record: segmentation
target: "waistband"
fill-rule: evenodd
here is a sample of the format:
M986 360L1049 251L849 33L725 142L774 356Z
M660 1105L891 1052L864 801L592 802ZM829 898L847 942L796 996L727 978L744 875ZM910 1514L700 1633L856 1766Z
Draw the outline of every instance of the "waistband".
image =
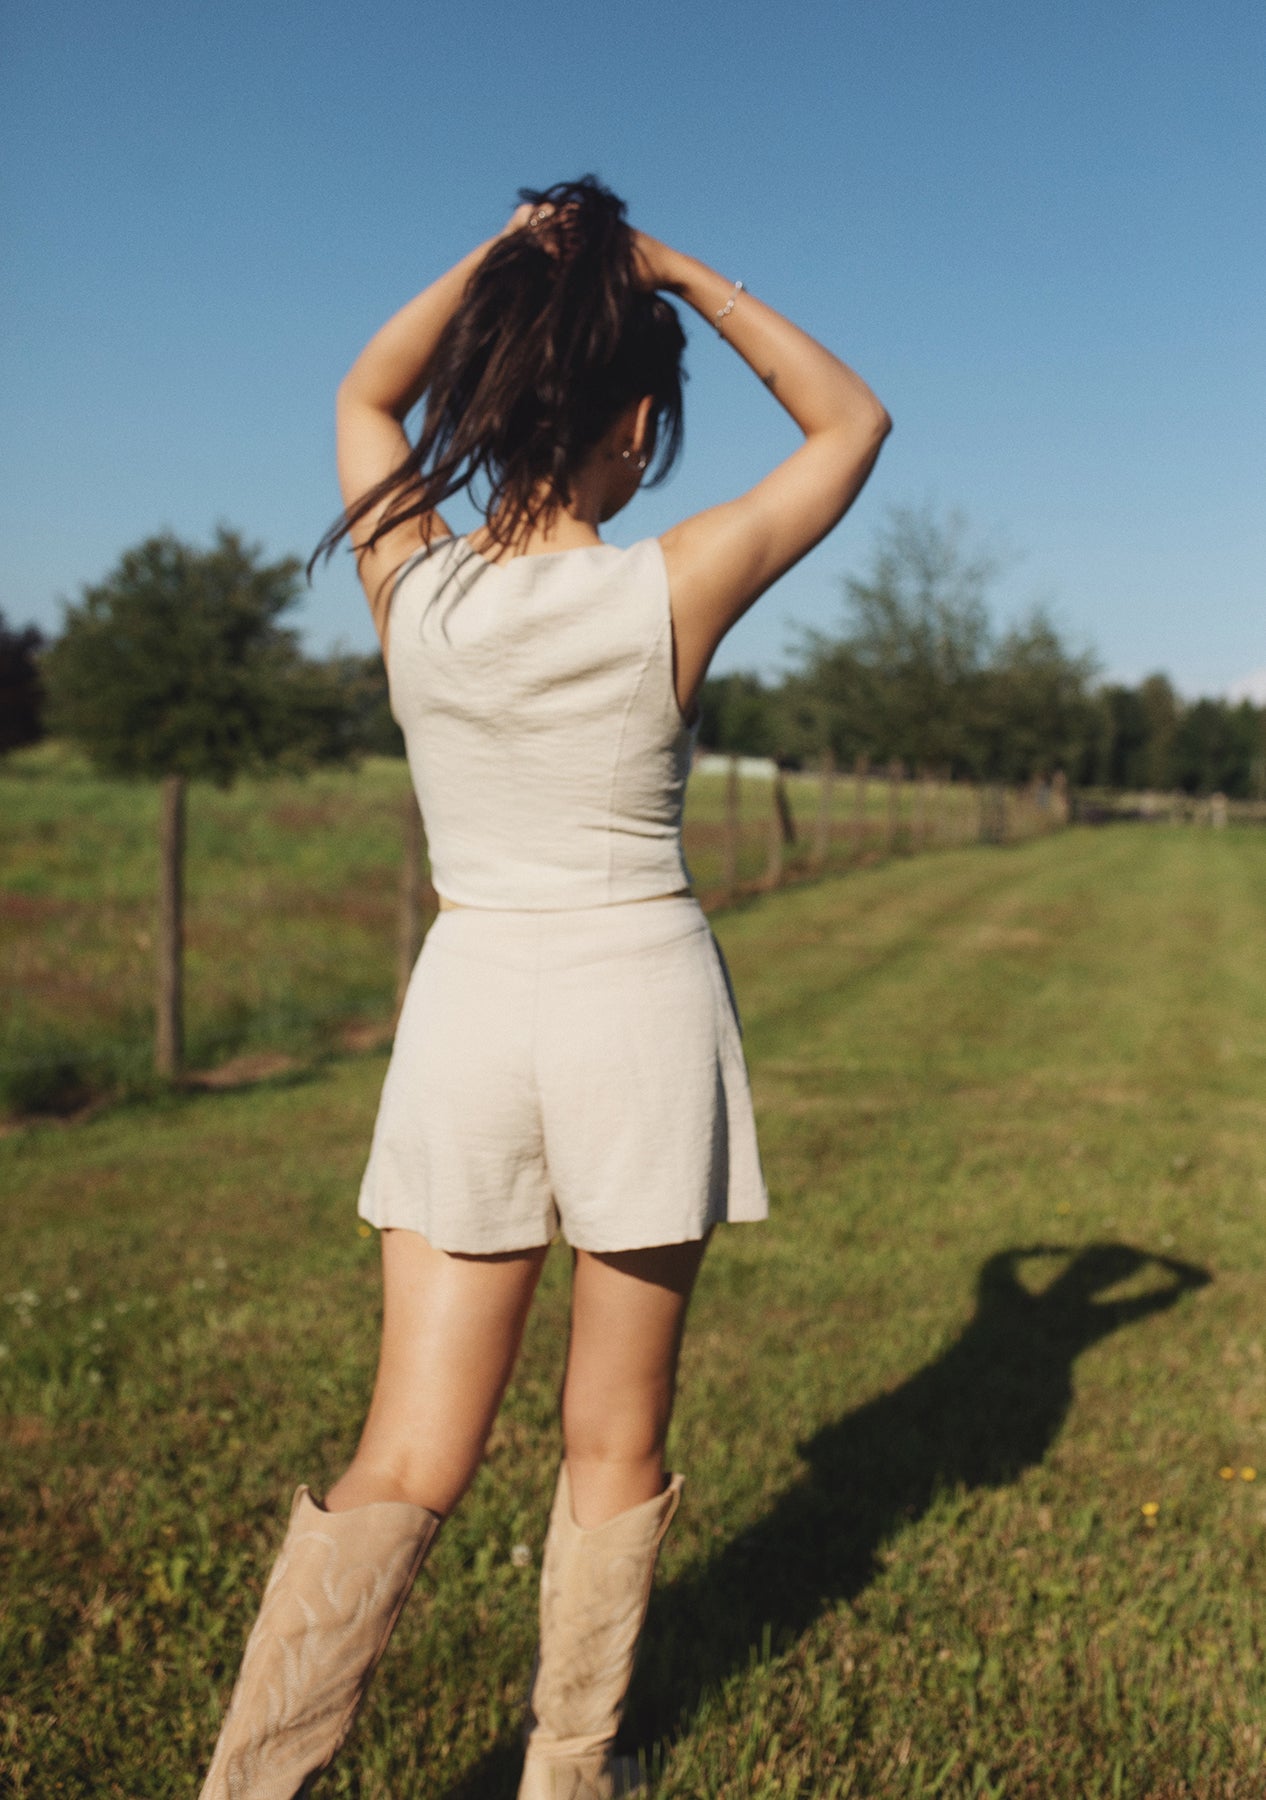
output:
M643 896L638 896L635 900L627 902L617 902L612 904L645 904L660 900L690 896L693 890L687 886L669 893ZM470 909L471 903L456 902L439 895L437 910L442 911ZM487 908L481 907L476 910L529 910L509 908ZM581 910L579 909L542 909L546 910Z
M652 904L639 900L565 910L493 909L460 906L438 912L427 933L424 949L517 968L570 967L654 949L700 934L711 935L707 919L695 895L660 897Z

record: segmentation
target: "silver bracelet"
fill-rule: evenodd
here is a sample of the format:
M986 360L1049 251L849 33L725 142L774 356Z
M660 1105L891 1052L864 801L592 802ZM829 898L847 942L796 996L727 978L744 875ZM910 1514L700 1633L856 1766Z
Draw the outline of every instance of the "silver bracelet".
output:
M734 309L738 297L744 290L744 284L742 280L738 280L734 284L733 290L726 304L714 314L714 327L719 335L723 335L721 328L723 322Z

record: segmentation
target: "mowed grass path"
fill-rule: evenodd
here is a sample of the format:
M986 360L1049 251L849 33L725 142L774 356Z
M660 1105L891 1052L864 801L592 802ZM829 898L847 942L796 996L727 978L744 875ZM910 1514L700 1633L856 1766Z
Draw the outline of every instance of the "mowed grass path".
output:
M1266 1790L1260 1600L1266 1515L1266 835L1159 828L1070 833L1016 849L949 852L771 896L715 920L742 1006L774 1216L768 1226L721 1230L705 1264L687 1342L671 1460L687 1474L687 1500L666 1546L626 1734L649 1753L664 1800L758 1796L1253 1797ZM329 1481L352 1448L372 1373L377 1327L376 1243L358 1236L353 1204L385 1061L373 1054L249 1091L172 1098L0 1139L4 1256L0 1790L24 1796L194 1793L294 1484ZM519 1707L532 1656L537 1568L557 1449L553 1419L564 1344L567 1260L551 1257L519 1372L477 1486L448 1526L382 1667L355 1739L321 1792L385 1800L491 1800L514 1793Z

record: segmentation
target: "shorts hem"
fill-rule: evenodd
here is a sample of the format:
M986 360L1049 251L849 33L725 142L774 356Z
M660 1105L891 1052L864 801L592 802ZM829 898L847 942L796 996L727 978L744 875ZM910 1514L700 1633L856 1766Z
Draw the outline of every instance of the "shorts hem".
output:
M381 1220L361 1213L360 1217L376 1231L407 1230L422 1238L431 1247L452 1255L475 1256L494 1256L547 1248L557 1239L560 1233L505 1242L471 1241L459 1241L445 1232L431 1232L417 1221L388 1217Z
M622 1236L618 1242L580 1241L580 1236L570 1237L563 1227L560 1234L571 1248L595 1255L621 1254L640 1250L674 1246L704 1241L717 1226L766 1223L767 1216L760 1218L752 1217L737 1219L721 1218L706 1222L701 1228L667 1236L659 1234L644 1239L640 1237L634 1242Z

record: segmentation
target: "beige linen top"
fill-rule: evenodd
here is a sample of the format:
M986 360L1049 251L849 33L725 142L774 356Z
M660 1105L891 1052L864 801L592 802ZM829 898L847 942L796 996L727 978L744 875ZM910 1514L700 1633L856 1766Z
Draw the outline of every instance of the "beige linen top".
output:
M690 879L681 848L682 807L697 726L683 720L675 693L668 582L660 543L652 537L625 549L601 544L490 563L460 537L448 537L415 554L396 577L390 604L390 707L405 736L409 764L426 830L433 883L440 894L461 905L538 910L591 907L650 898L686 886Z

